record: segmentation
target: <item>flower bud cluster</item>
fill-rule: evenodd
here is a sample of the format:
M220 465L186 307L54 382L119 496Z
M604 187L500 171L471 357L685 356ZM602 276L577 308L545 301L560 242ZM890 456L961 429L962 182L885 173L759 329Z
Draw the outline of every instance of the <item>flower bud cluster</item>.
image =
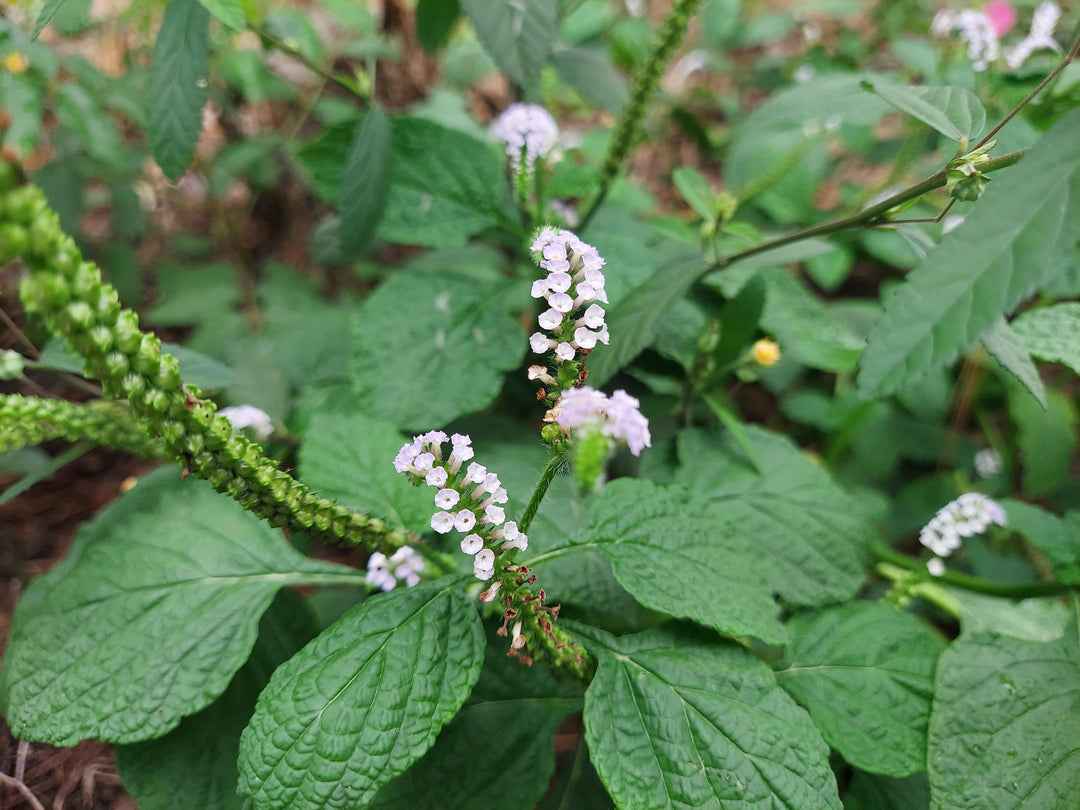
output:
M399 582L404 582L407 587L412 587L420 583L420 574L426 567L423 558L412 548L403 545L389 557L380 552L375 552L369 557L365 582L379 588L384 592L393 590Z
M246 508L275 525L313 531L331 542L365 542L391 552L408 540L406 533L389 528L383 521L354 512L316 495L262 454L259 446L234 432L228 420L217 414L215 404L199 397L197 389L182 383L177 360L162 351L158 337L141 331L136 313L121 308L116 290L103 282L97 266L83 260L74 242L61 229L57 215L48 206L39 188L18 185L18 176L9 163L0 162L0 263L20 254L29 271L19 291L26 310L40 314L52 333L65 337L72 350L84 358L87 372L100 381L106 394L127 400L134 416L150 436L160 438L168 454L185 465L188 471L206 479L219 491L230 495Z
M0 396L0 453L58 438L74 441L86 441L124 451L143 458L160 458L166 454L162 442L150 437L131 417L127 409L119 404L101 401L86 404L69 402L57 399L43 399L12 394Z
M553 117L540 105L524 103L513 103L490 125L489 132L492 138L503 143L515 174L522 171L530 177L534 172L537 159L545 157L549 154L555 145L558 137L558 127Z
M999 504L981 493L969 492L942 507L920 532L919 541L939 558L947 557L961 546L964 538L982 534L992 525L1005 526L1007 514ZM943 571L943 563L935 563L932 559L929 569Z
M541 329L530 336L530 345L534 353L545 354L554 350L554 361L557 366L573 361L592 350L598 343L609 344L609 337L604 310L599 304L608 302L605 287L605 277L601 269L605 263L596 248L581 241L570 231L542 228L531 246L535 261L547 272L547 277L533 281L531 297L545 300L549 306L538 318ZM537 365L529 369L529 378L561 390L577 379L576 369L570 381L551 377L546 367Z
M545 422L558 424L566 433L598 433L615 441L624 441L634 455L639 455L645 447L652 446L648 420L639 409L639 401L622 390L614 392L610 397L588 386L564 391L558 402L545 416Z
M436 489L434 501L437 510L431 520L431 528L442 535L455 530L465 535L460 544L462 552L473 556L473 574L484 582L494 577L497 556L514 549L526 550L529 537L520 531L514 521L506 521L503 506L508 500L508 494L497 475L478 463L472 462L465 466L474 456L470 437L458 433L448 437L443 431L431 431L418 436L401 448L394 461L395 469L418 483L422 482ZM498 590L498 582L485 593L486 601L493 599ZM450 453L444 458L443 445L449 441L451 446Z

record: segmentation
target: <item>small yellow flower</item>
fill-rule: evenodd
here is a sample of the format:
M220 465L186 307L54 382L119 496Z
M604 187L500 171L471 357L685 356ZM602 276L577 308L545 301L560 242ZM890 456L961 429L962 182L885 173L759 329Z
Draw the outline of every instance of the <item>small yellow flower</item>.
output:
M752 348L752 355L755 362L764 367L770 367L774 365L779 361L781 354L779 345L774 341L767 339L763 339L756 341Z
M13 52L4 59L4 66L10 73L22 73L26 71L30 63L25 56L18 52Z

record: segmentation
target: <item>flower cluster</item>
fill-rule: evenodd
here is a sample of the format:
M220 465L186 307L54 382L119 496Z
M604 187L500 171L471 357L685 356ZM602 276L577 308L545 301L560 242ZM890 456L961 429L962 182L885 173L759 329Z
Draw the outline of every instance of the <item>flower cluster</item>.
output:
M947 557L961 546L964 538L983 533L992 524L1004 526L1006 522L1006 513L999 504L981 493L971 492L963 495L941 508L920 532L919 541L939 558ZM943 571L943 563L931 560L928 567L932 574L935 570Z
M944 36L955 31L968 47L968 56L975 71L983 71L998 58L1000 53L999 36L992 20L985 12L973 9L967 9L957 13L944 9L935 14L930 31L937 36Z
M274 428L270 416L259 408L248 404L227 407L218 411L218 415L227 419L235 430L241 430L251 428L253 433L260 441L264 441L273 434Z
M1009 50L1005 55L1006 64L1011 69L1015 69L1021 66L1035 50L1048 49L1057 52L1061 50L1059 44L1054 40L1052 35L1060 17L1061 11L1057 4L1048 0L1040 4L1034 13L1029 33L1023 40Z
M536 160L549 154L556 143L558 136L558 127L553 117L540 105L521 103L511 104L491 125L489 131L492 138L504 143L515 173L523 169L528 176L534 172Z
M498 476L475 462L464 465L474 457L470 437L458 433L448 437L443 431L432 431L418 436L401 448L394 461L395 470L437 489L433 502L438 508L431 520L431 528L441 534L456 530L466 535L461 542L461 550L474 558L474 575L481 580L490 580L494 575L497 553L514 549L526 550L528 542L527 535L521 532L514 521L506 521L503 506L508 500L508 495ZM483 597L488 601L494 598L498 588L496 583ZM443 446L447 441L452 445L449 455L444 459Z
M538 322L542 330L530 335L530 346L535 353L542 354L554 350L556 364L574 360L578 353L590 351L599 343L609 344L609 337L604 310L598 303L608 303L605 287L605 277L601 269L605 263L596 248L581 241L571 232L547 227L538 233L531 247L538 265L547 272L547 277L533 281L531 293L533 298L544 298L550 307L539 315ZM555 386L555 381L543 366L532 366L528 377Z
M557 423L565 432L597 432L612 439L625 442L634 455L639 455L644 448L652 445L648 421L639 410L639 401L622 390L616 391L609 397L603 393L588 386L564 391L557 404L546 414L545 421Z
M389 557L380 552L373 553L369 558L365 580L368 584L379 587L383 592L393 590L401 580L408 587L412 587L420 583L420 574L425 568L425 563L416 551L408 547L401 547Z
M1003 468L1003 461L998 451L992 448L984 448L976 453L974 459L974 467L978 476L982 478L991 478L1002 472Z

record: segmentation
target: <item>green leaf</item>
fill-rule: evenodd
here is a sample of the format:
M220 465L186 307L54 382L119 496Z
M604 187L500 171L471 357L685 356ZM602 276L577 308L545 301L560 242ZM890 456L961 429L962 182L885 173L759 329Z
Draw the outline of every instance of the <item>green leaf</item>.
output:
M585 541L567 550L598 548L610 559L617 581L647 608L704 623L722 633L736 637L755 636L773 644L783 642L787 636L777 618L778 608L755 560L756 550L731 525L719 525L702 504L691 501L683 488L662 488L642 479L620 479L609 484L593 506Z
M1022 344L1020 338L1003 318L999 318L989 330L982 335L982 341L988 352L1001 366L1029 391L1045 410L1047 406L1046 392L1042 381L1029 353Z
M569 712L582 710L582 697L557 683L549 672L540 667L526 668L505 655L505 641L489 639L485 663L480 679L465 706L439 735L433 747L401 776L384 787L369 806L369 810L426 810L449 810L453 808L532 808L545 792L556 762L552 737Z
M34 25L31 38L33 40L37 40L45 26L51 21L66 1L67 0L45 0Z
M124 786L136 800L141 810L242 810L242 799L235 793L238 774L236 763L241 733L250 717L258 696L275 668L293 655L319 631L305 599L292 591L280 591L261 619L258 638L250 657L237 673L223 695L201 712L185 719L169 734L157 740L116 747L117 764Z
M878 534L868 508L838 486L824 470L804 455L785 437L749 424L743 430L754 446L762 469L760 474L730 437L721 442L699 431L683 431L678 438L678 453L681 464L674 480L689 487L696 496L711 503L714 519L735 527L739 534L753 539L760 559L756 566L764 571L771 586L786 600L797 605L822 605L852 597L863 584L868 542Z
M943 86L912 86L895 84L879 78L864 83L865 88L879 96L896 108L911 115L951 139L963 142L978 136L985 127L986 117L985 111L975 94L966 88Z
M388 190L392 133L390 121L381 108L373 105L363 117L357 128L341 182L339 236L342 249L348 256L355 257L362 254L374 235L383 214Z
M1080 374L1080 303L1066 302L1043 308L1030 310L1022 314L1011 323L1012 329L1030 353L1041 360L1067 364L1075 373Z
M787 626L792 638L777 676L780 685L806 708L824 737L849 763L868 772L898 777L925 771L926 730L936 662L946 643L913 615L881 603L857 602L815 613L796 615Z
M416 8L416 29L418 39L423 49L428 53L434 53L447 41L460 14L460 0L418 0Z
M1061 638L1069 621L1069 610L1061 603L1047 598L1033 598L1019 601L994 597L963 589L935 583L936 587L942 588L960 609L961 636L976 633L993 633L1030 641L1051 641ZM1010 511L1009 516L1011 525L1013 515Z
M372 597L352 609L274 673L241 737L239 790L253 810L366 806L382 786L401 773L430 749L440 729L458 712L478 678L483 660L484 638L477 611L453 583L399 589Z
M748 346L756 331L766 303L766 288L764 280L760 275L756 275L732 298L726 302L720 313L720 338L715 351L715 361L717 366L722 367L738 359L741 354Z
M1080 110L1062 117L1027 154L1022 167L995 176L979 203L956 230L947 235L886 302L885 311L871 332L860 363L859 388L864 396L889 394L929 371L950 363L960 352L965 351L1003 315L1060 272L1059 258L1080 239L1080 217L1076 216L1080 187L1080 140L1074 136L1080 121Z
M241 3L236 0L197 0L202 6L226 26L235 31L244 31L247 26L247 18Z
M575 90L586 102L617 116L628 101L628 89L623 78L614 67L609 56L603 50L587 47L559 47L554 50L551 56L552 63L561 78Z
M181 375L184 381L202 389L213 390L227 388L235 382L236 376L232 369L200 353L176 344L162 342L162 351L171 355L180 363ZM63 338L53 338L46 345L37 361L40 365L59 371L84 375L84 362L82 358L70 352Z
M358 400L356 408L389 420L401 428L424 430L488 406L498 393L503 383L502 373L517 367L525 353L527 341L519 323L509 314L500 294L505 287L445 273L398 272L363 301L355 316L350 361L350 370Z
M1080 511L1070 511L1060 518L1034 505L1006 498L1002 503L1007 515L1009 528L1018 533L1046 554L1053 566L1057 577L1065 582L1080 583Z
M81 529L70 553L54 570L34 581L17 607L5 665L6 717L22 738L64 746L92 737L125 744L159 737L220 696L253 647L259 618L280 587L312 582L355 581L361 576L343 567L305 558L265 524L199 479L181 480L175 466L152 473Z
M315 413L305 432L299 455L300 478L326 496L356 509L384 518L390 524L421 534L428 531L434 509L431 490L414 486L393 468L393 459L406 439L391 423L357 414Z
M716 216L716 208L717 196L704 176L691 167L680 166L672 171L672 181L683 198L705 221L712 221Z
M178 180L192 160L202 126L202 113L207 97L209 14L197 0L170 0L155 45L151 67L148 106L148 133L154 158L169 179Z
M929 810L930 794L928 781L925 773L899 779L872 775L856 771L852 777L847 793L844 798L844 810Z
M963 807L991 810L1017 810L1021 808L1065 808L1080 805L1080 691L1076 615L1065 637L1051 642L1033 642L991 634L975 634L957 639L940 658L935 685L935 697L929 727L928 761L933 809L946 810Z
M612 334L618 336L610 346L599 347L591 353L587 364L591 385L600 386L649 346L659 333L672 307L685 295L706 265L700 258L682 258L665 265L643 284L633 290L611 308L606 319Z
M1077 439L1075 430L1077 415L1071 400L1054 389L1047 389L1047 401L1045 410L1018 388L1013 387L1008 396L1009 411L1017 429L1017 442L1020 460L1023 466L1022 481L1025 494L1032 496L1051 495L1066 481Z
M515 84L528 90L539 83L540 71L559 32L556 21L557 5L556 0L461 0L463 9L473 23L480 41L503 73Z
M740 646L693 635L657 629L619 639L596 630L581 631L598 660L598 670L586 693L584 720L586 738L596 770L619 808L680 809L709 807L767 807L786 810L841 808L826 746L808 717L777 684L768 667Z
M421 118L396 118L393 122L393 152L389 193L383 218L378 232L380 237L390 241L447 248L466 244L470 236L488 227L503 216L499 206L505 187L502 158L492 144L482 142L470 136Z

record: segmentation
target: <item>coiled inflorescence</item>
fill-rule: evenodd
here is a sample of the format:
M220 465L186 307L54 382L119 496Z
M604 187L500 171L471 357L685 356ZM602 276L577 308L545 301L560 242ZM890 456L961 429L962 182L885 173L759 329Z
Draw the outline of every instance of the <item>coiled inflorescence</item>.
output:
M58 399L45 399L12 394L0 396L0 453L58 438L70 441L86 441L126 452L145 458L159 458L167 455L162 441L151 437L133 420L127 408L120 404L110 402L74 403Z
M490 126L489 131L491 137L503 143L515 174L523 171L529 177L534 173L537 159L546 157L555 146L558 136L558 127L554 119L546 109L540 105L524 103L511 104Z
M1006 522L1006 513L998 503L981 493L968 492L942 507L920 532L919 541L936 556L928 565L929 570L936 575L945 568L942 559L961 547L964 538L984 533L992 525L1004 526Z

